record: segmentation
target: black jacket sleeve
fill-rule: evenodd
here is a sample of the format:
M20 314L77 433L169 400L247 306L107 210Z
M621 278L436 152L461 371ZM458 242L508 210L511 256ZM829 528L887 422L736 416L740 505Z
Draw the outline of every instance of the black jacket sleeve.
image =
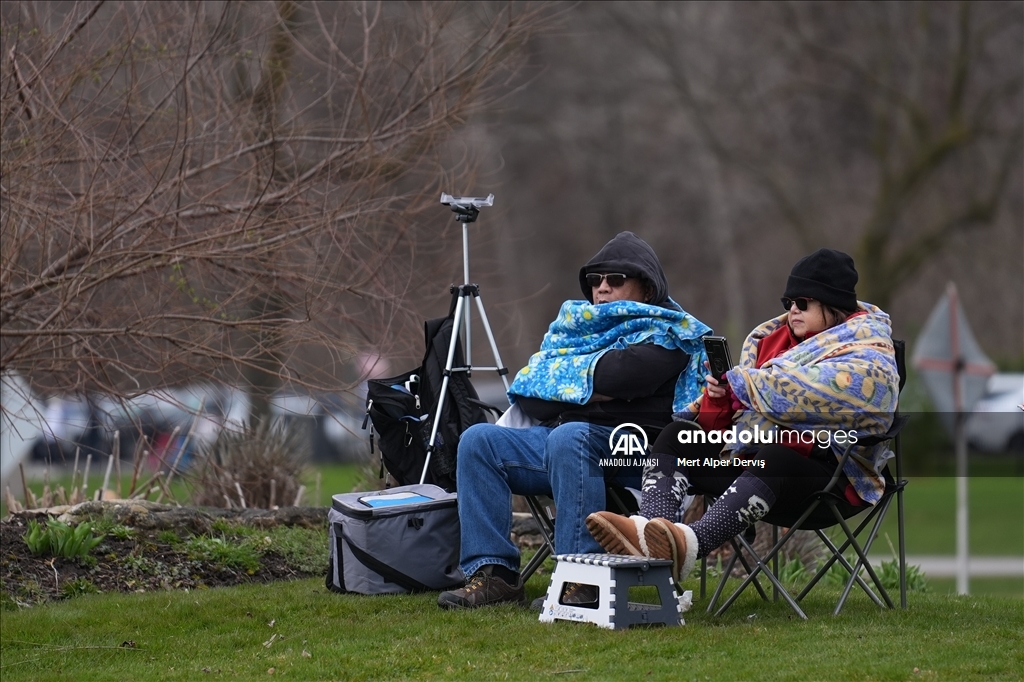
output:
M627 400L650 396L670 378L674 379L685 370L689 362L689 355L681 350L672 350L650 344L639 344L620 350L612 350L606 353L599 359L594 371L594 393L616 399Z
M648 344L642 344L625 349L609 351L602 356L595 367L594 393L613 399L578 405L534 398L519 397L517 401L526 413L546 426L554 426L567 421L585 421L599 424L612 425L626 421L655 425L664 425L670 421L675 382L679 374L685 370L689 362L689 355L682 350L670 350Z
M549 426L556 425L558 420L562 413L569 409L575 409L581 407L577 405L554 401L550 401L537 398L518 396L517 402L525 413L529 416L539 421L542 425Z

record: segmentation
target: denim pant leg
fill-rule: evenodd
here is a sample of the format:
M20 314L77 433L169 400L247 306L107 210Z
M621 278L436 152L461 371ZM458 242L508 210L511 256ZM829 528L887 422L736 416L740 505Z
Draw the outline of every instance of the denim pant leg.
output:
M518 549L510 538L512 514L511 497L513 493L529 495L551 493L545 462L545 444L552 429L538 426L526 429L511 429L488 424L470 426L462 435L459 442L457 475L458 505L461 529L461 552L460 565L467 578L486 564L498 564L515 571L519 570L520 558Z
M585 520L589 514L606 509L605 481L600 459L609 457L611 449L608 440L613 428L577 422L560 425L553 430L547 439L545 457L556 509L555 540L555 553L559 554L603 552L601 546L595 541L586 527Z

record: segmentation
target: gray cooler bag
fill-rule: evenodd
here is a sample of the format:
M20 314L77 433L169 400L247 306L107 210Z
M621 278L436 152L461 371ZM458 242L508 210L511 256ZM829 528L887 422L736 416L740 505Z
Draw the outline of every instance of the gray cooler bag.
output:
M381 491L334 494L329 517L330 560L326 584L332 591L368 594L382 594L442 590L462 585L465 579L459 566L460 532L456 495L432 484L402 486Z

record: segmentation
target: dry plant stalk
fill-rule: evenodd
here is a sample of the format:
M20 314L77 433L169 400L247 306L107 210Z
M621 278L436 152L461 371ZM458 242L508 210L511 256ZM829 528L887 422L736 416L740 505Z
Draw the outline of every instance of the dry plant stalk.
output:
M40 496L36 496L25 481L22 467L23 485L23 500L19 501L12 493L9 486L5 486L5 503L7 507L8 513L15 513L26 510L37 509L48 509L58 505L75 505L85 500L82 490L73 483L70 492L62 486L50 487L49 476L49 470L44 470L43 490Z
M305 460L306 441L300 434L279 423L271 425L261 421L255 428L240 432L224 431L211 446L202 451L187 474L192 490L193 502L199 506L221 506L247 508L273 508L277 499L299 505L304 489L300 482Z

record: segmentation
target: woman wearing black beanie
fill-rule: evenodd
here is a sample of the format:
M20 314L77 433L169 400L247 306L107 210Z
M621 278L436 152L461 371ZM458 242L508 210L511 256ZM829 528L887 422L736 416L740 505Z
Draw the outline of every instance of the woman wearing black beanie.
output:
M858 275L852 258L843 252L823 248L797 262L790 274L782 301L784 306L790 313L789 324L796 338L805 339L804 326L810 323L816 328L819 323L817 318L822 317L818 331L832 327L844 321L858 309L855 291ZM786 301L796 301L795 309Z
M599 511L586 519L592 534L609 552L672 559L676 580L684 579L697 561L760 519L785 524L797 519L812 494L827 485L852 434L861 437L885 433L893 420L899 382L888 314L856 298L857 271L849 254L822 248L795 263L781 299L785 313L754 328L743 345L738 365L726 373L722 384L708 375L704 394L674 418L678 420L664 429L651 449L657 464L645 472L640 513L630 518ZM891 454L884 445L861 448L843 470L841 513L848 518L878 501L885 486L880 473ZM690 493L718 497L701 519L689 525L676 522ZM822 506L807 521L827 525L832 515Z

